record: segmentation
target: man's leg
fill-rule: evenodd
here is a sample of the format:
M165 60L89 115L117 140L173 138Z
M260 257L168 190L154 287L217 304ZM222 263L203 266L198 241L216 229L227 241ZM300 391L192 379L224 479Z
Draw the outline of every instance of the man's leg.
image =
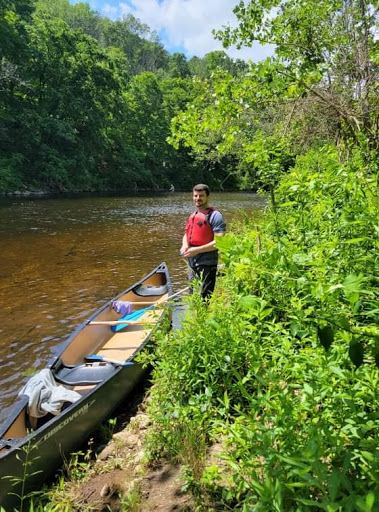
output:
M189 295L192 295L193 293L193 289L192 282L195 276L194 268L190 267L188 269L188 273L189 291Z
M189 264L188 268L188 272L189 290L189 295L193 294L194 290L193 284L194 285L193 281L197 279L201 279L201 271L199 267L191 267Z
M209 300L213 292L215 287L217 270L217 266L201 266L201 278L202 282L201 291L201 295L204 300Z

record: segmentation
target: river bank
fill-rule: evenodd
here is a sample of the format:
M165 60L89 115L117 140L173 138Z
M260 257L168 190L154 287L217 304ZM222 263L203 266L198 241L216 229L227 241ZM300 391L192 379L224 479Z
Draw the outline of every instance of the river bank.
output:
M109 443L97 454L95 462L87 467L84 471L79 471L81 477L68 479L61 489L48 492L46 498L51 494L52 502L60 506L60 512L91 510L92 512L134 510L167 512L171 510L186 511L192 510L193 504L193 499L190 493L183 490L184 479L180 477L183 467L179 464L174 465L169 463L150 464L145 460L144 441L146 433L151 425L151 420L146 413L146 398L138 407L134 415L130 417L129 422L125 427L113 435Z
M174 189L156 187L154 188L113 189L97 190L63 190L37 189L13 190L0 192L0 197L21 198L29 198L33 199L44 198L50 198L54 199L65 198L96 197L102 197L106 196L110 197L115 196L120 196L133 197L138 196L170 194L191 192L191 188L184 189L175 187ZM242 191L238 189L230 189L221 187L220 189L214 188L214 192L236 193L245 194L255 194L257 191Z
M99 191L85 190L75 190L71 191L65 190L60 191L42 190L19 190L3 192L0 193L0 197L23 198L29 198L33 199L44 198L50 198L55 199L64 198L87 197L94 196L92 197L113 196L118 196L122 195L134 197L140 195L147 195L156 194L156 195L172 193L169 189L162 189L158 188L154 189L143 189L122 190L112 189ZM184 190L177 190L177 192L184 192Z

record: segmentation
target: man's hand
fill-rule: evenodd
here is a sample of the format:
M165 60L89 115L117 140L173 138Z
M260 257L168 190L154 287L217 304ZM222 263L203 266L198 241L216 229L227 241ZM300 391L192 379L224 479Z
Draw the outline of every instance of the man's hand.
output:
M189 248L188 245L182 245L181 249L180 250L180 255L183 256L184 256L184 255Z
M181 250L181 254L184 258L188 258L193 257L200 253L201 251L201 246L199 247L188 247L182 251Z
M202 246L195 246L184 248L184 246L182 246L183 252L181 250L181 255L185 258L191 258L196 256L199 254L214 251L216 242L214 240Z

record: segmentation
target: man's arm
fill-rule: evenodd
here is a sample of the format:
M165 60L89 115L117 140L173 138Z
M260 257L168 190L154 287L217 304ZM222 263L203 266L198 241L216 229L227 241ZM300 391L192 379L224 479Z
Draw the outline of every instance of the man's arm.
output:
M196 246L190 247L189 248L187 244L187 249L182 252L181 254L186 258L193 257L199 254L214 251L215 249L216 241L214 240L210 242L201 246ZM222 236L226 233L222 232L218 232L220 233L214 233L215 236Z
M180 254L183 255L184 255L187 250L188 250L189 246L186 233L185 233L182 240L182 246L180 250Z

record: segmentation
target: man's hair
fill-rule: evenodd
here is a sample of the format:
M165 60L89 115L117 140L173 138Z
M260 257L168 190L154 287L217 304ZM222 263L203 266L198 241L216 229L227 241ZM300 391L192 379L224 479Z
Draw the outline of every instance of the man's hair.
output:
M211 195L210 194L210 190L208 186L209 185L203 184L198 184L193 187L193 192L197 191L198 192L205 191L207 196Z

